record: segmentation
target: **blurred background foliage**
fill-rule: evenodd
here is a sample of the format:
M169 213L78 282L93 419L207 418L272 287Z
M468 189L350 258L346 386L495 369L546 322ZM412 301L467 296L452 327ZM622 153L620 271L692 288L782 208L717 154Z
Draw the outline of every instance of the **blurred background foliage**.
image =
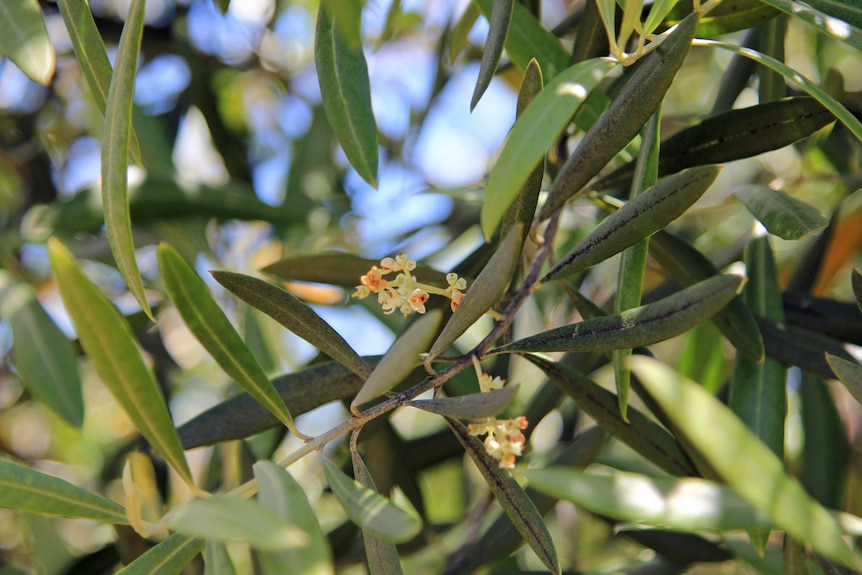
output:
M40 2L56 55L56 71L47 87L29 80L9 59L0 60L0 295L25 285L33 289L22 297L0 299L0 451L93 490L121 500L120 471L124 455L138 443L137 432L83 359L78 359L87 418L77 423L46 407L16 365L9 308L36 299L68 337L75 338L48 267L45 238L58 235L86 264L86 270L130 319L179 425L236 392L230 381L187 331L173 307L164 304L155 254L158 241L169 241L194 265L236 323L269 376L293 372L315 360L317 351L256 311L229 298L205 271L216 268L252 273L280 258L335 250L375 259L401 251L441 270L448 270L483 243L478 221L484 177L514 120L519 72L507 62L471 114L469 104L488 23L479 17L459 54L450 53L451 39L467 1L370 0L363 10L362 31L380 140L379 186L374 190L351 169L322 111L313 54L317 2L302 0L149 0L133 112L144 168L130 168L131 210L141 271L160 322L149 325L115 269L105 237L99 192L100 116L94 109L56 5ZM850 287L850 267L861 263L860 143L838 123L799 144L726 165L710 193L673 226L720 266L738 260L755 227L752 216L731 192L745 183L769 184L817 207L831 222L824 232L795 242L772 237L790 323L859 345L862 328ZM801 375L791 371L786 448L788 465L823 473L808 480L826 490L818 496L831 506L861 515L860 407L840 386ZM143 543L131 533L84 520L52 519L0 509L0 573L102 573ZM548 518L565 566L582 571L611 572L648 563L656 551L615 533L607 523L562 502ZM664 102L662 134L674 132L719 106L744 107L758 102L758 85L748 74L737 98L721 103L722 75L739 62L723 51L695 47ZM857 51L790 18L776 16L787 28L784 61L822 86L858 116L862 108L862 68ZM443 528L488 502L480 477L458 457L452 452L426 453L417 484L429 523ZM363 356L385 352L401 323L359 305L346 306L348 290L297 282L288 287L317 310ZM667 362L717 392L733 370L732 351L711 323L654 348ZM290 468L315 506L346 573L362 572L356 548L336 543L350 540L343 513L323 487L318 461L307 458ZM247 440L191 451L188 455L197 476L223 461L235 461L236 477L221 477L225 487L242 482L243 457L266 458L291 451L299 441L270 430ZM585 424L572 402L557 399L531 435L531 449L538 459ZM385 445L393 431L416 452L439 440L440 420L403 409L392 417L391 426L367 440ZM111 59L114 55L127 8L124 0L92 0L91 7ZM570 308L553 288L526 308L516 337L544 329L546 317L565 317ZM570 49L581 3L544 0L540 19ZM451 538L404 556L406 573L435 573L457 545ZM616 264L599 265L579 288L595 302L606 302L616 289ZM596 206L580 201L564 214L562 229L569 246L596 220ZM346 415L338 402L300 417L305 433L320 434ZM619 442L610 442L598 460L621 469L650 469ZM508 375L528 398L543 380L536 368L513 359ZM696 572L736 572L751 564L775 565L772 549L762 558L738 551L743 560L696 568ZM186 488L160 469L161 492L178 501L187 497ZM725 41L756 44L762 28L726 34ZM664 282L664 272L652 262L645 282L648 290ZM253 569L247 550L230 548L238 568ZM613 375L607 366L592 376L612 388ZM542 568L528 551L517 558L526 568Z

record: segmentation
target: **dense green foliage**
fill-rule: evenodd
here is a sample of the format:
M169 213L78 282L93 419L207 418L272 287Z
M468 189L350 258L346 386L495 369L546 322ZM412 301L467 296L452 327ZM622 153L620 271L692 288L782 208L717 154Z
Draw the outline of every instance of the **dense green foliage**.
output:
M0 75L16 80L21 100L8 104L11 86L0 91L0 249L0 574L464 573L753 571L766 574L862 571L858 433L862 396L862 277L855 271L862 242L861 10L852 0L677 0L491 1L443 3L273 2L258 14L243 1L129 2L123 17L104 14L84 0L0 0ZM426 170L425 195L448 201L452 211L430 223L406 207L416 195L392 183L393 172L420 164L417 141L464 70L476 81L458 104L476 113L510 100L511 130L487 166L481 156L458 159L487 178L454 189L430 184L448 165ZM405 80L424 73L410 63L411 46L431 54L429 93L409 106L400 132L376 83L381 65ZM146 99L162 79L144 71L165 56L181 59L189 77L166 99ZM87 170L80 146L100 141L98 181L76 184ZM211 22L257 22L200 34L201 9ZM283 117L290 105L306 113L302 130ZM428 138L426 145L459 149L454 137ZM283 177L265 177L268 162L281 163ZM405 51L400 60L370 59Z

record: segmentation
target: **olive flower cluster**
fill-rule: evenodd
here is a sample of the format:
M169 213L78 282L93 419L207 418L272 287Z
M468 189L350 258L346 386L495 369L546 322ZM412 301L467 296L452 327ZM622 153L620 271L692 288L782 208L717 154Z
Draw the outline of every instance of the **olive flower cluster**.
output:
M390 314L398 310L406 317L413 312L424 314L426 310L425 305L430 298L430 294L441 295L450 299L452 312L456 309L463 299L466 288L466 280L451 272L446 276L448 287L444 289L421 283L413 273L417 263L402 252L393 257L387 257L381 260L379 267L375 265L364 275L360 278L361 285L356 287L356 292L351 296L362 299L375 292L385 313ZM397 274L394 279L388 280L383 277L393 273Z

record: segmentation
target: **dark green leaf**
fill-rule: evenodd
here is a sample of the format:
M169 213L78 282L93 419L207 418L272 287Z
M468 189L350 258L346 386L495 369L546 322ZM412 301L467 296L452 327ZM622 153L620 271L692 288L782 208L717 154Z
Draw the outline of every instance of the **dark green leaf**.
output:
M852 289L858 306L862 311L862 275L854 268L851 273L851 277Z
M812 206L800 201L780 190L774 190L766 186L754 185L748 185L734 191L734 195L741 200L746 207L764 226L772 234L786 240L795 240L804 238L828 226L828 219Z
M174 534L159 543L140 556L127 566L117 572L117 575L178 575L183 572L188 564L201 552L205 544L204 540L191 538L178 534Z
M360 18L350 18L350 13L342 14L333 10L325 2L319 8L315 41L315 60L324 108L333 130L347 157L359 175L373 187L377 187L378 155L377 129L371 105L370 90L367 67L361 43L350 42L346 29L359 36L361 23Z
M706 459L726 483L753 506L766 513L776 528L785 530L789 534L810 544L815 551L858 570L862 567L862 557L849 549L842 538L842 530L829 512L810 497L796 480L785 473L783 462L754 436L742 422L725 406L695 383L680 377L674 371L655 360L644 357L632 357L630 366L647 391L660 406L689 443ZM715 435L717 428L722 432L721 440L717 441Z
M508 385L500 389L461 396L422 400L416 400L406 403L408 405L430 412L453 418L462 419L477 420L498 415L508 406L518 389L518 385Z
M421 531L422 523L418 516L396 505L376 492L363 486L343 473L339 467L327 459L323 458L323 469L333 493L345 509L349 518L361 528L390 543L399 543L409 540Z
M117 524L127 524L126 514L121 506L101 496L56 477L45 474L0 457L0 507L36 513L89 519Z
M493 349L492 353L571 351L604 351L649 345L680 334L712 316L732 299L742 282L742 277L733 275L718 275L689 287L659 301L613 315L588 320L554 329Z
M539 219L547 219L569 199L581 191L584 187L639 131L656 109L673 81L687 54L698 22L698 15L694 13L680 23L678 28L662 42L658 48L640 60L637 67L612 103L584 136L578 146L561 169L550 190L548 199L539 212Z
M521 237L522 229L520 225L515 225L501 241L499 247L478 276L468 287L462 301L444 327L425 360L425 365L429 366L432 360L443 352L492 307L496 305L508 286L514 273L521 250Z
M508 208L548 149L570 121L573 114L584 101L590 92L607 74L616 65L612 60L606 58L585 61L566 70L550 81L518 118L489 176L481 217L482 228L486 239L490 238Z
M128 287L142 309L152 321L156 321L149 306L135 256L135 248L132 235L128 193L127 173L130 141L132 130L132 109L137 65L144 25L145 0L132 0L121 38L106 102L101 159L102 195L106 232L113 256Z
M167 291L190 330L227 374L241 387L273 414L296 435L303 437L296 429L290 412L260 366L202 280L175 249L166 244L161 244L158 249L158 260Z
M40 7L37 0L8 0L0 4L0 53L8 58L26 75L34 81L44 85L48 85L54 73L56 58L53 46L48 35Z
M216 280L240 299L271 317L298 336L304 339L335 360L344 365L363 378L370 374L370 369L342 337L309 307L287 291L257 278L233 272L213 271L212 275Z
M24 284L9 284L11 278L0 270L0 316L7 318L11 326L14 340L11 355L16 370L31 393L42 403L50 408L72 426L81 428L84 418L84 405L81 385L76 358L71 343L44 310L33 289Z
M687 242L662 230L650 238L650 253L670 274L676 281L685 286L692 285L697 282L716 275L720 272L711 261ZM756 322L751 312L739 297L732 299L725 308L713 316L712 320L736 349L751 359L758 362L762 361L764 356L764 343L756 327Z
M66 310L71 318L82 346L100 377L140 432L189 485L193 484L190 471L164 399L153 374L144 362L128 323L114 306L84 274L73 256L58 239L51 238L48 243L50 260Z
M501 57L511 21L515 2L511 0L497 0L492 4L489 30L480 66L479 74L471 101L470 109L473 110L489 85L495 73Z
M809 373L803 372L800 390L801 415L804 439L799 476L808 493L824 506L834 509L840 509L844 503L844 488L848 466L849 447L844 425L837 409L831 392L824 381Z
M546 567L553 573L560 574L561 569L553 542L547 527L535 505L523 489L506 470L500 468L499 462L487 453L482 442L470 434L463 424L447 417L446 421L483 476L489 489L523 538Z
M708 189L718 175L719 168L711 165L691 169L672 175L639 194L609 216L570 251L557 264L541 281L544 282L576 273L603 261L661 229L678 217Z

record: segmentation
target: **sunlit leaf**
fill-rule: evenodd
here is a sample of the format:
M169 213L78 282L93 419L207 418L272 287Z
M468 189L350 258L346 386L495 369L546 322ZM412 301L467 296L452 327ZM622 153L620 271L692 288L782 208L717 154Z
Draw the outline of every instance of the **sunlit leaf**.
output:
M191 538L175 533L148 550L124 568L117 572L117 575L178 575L184 571L186 567L204 548L205 544L204 540Z
M505 469L501 469L498 461L487 453L482 442L470 434L467 428L456 420L445 418L448 424L485 479L489 489L526 542L546 567L553 573L560 574L561 569L554 544L544 520L534 504L521 487Z
M383 540L392 543L398 543L410 540L421 530L422 524L421 519L412 512L408 511L372 490L363 486L343 473L339 467L327 459L323 458L323 469L331 489L343 507L351 521Z
M425 362L426 366L450 346L480 318L500 300L510 282L520 255L522 227L515 224L501 241L496 251L476 279L472 282L459 305L432 346Z
M614 349L631 348L653 344L684 332L713 315L733 298L742 282L742 277L734 275L718 275L682 290L662 300L615 314L560 327L495 348L492 353L573 351L608 351Z
M786 0L762 0L762 2L812 26L820 32L847 44L857 50L862 50L862 31L859 27L862 23L862 8L854 2L837 2L833 0L818 0L808 3ZM812 6L820 7L820 11ZM825 9L830 13L821 12Z
M608 73L616 65L612 59L603 58L585 61L566 70L550 81L518 118L496 162L491 170L482 207L481 224L486 240L490 238L508 208L549 148L571 120L573 114L584 101L589 93Z
M259 486L258 500L267 508L272 510L285 522L302 530L309 538L308 545L276 552L261 552L259 558L264 569L273 574L288 565L296 572L311 575L327 575L335 573L331 562L331 551L316 516L301 486L286 470L269 461L260 461L254 464L254 474Z
M622 150L641 129L659 105L686 57L698 22L698 15L694 13L680 23L675 31L664 40L660 48L643 57L611 104L583 137L576 149L563 165L552 186L547 200L539 212L539 218L543 220L551 216L568 200L581 191L584 187L618 152Z
M402 334L396 340L367 379L365 383L350 405L351 411L358 415L360 406L384 394L399 384L419 363L421 354L426 351L436 333L442 317L442 310L433 310L422 316L415 322Z
M712 185L720 169L714 166L702 166L681 172L664 179L639 194L609 216L582 240L549 271L541 281L545 282L579 272L605 260L663 228L678 217L699 198Z
M164 399L153 374L144 362L128 323L108 299L84 274L73 256L59 240L51 238L48 243L50 260L66 310L71 318L82 346L101 379L141 433L159 453L189 484L193 484L190 471Z
M497 415L504 410L511 401L517 391L518 385L507 385L501 389L455 397L414 400L406 404L426 411L459 419L477 420Z
M471 101L470 109L473 110L489 85L495 73L501 57L511 21L515 0L497 0L492 4L489 30L483 53L478 77Z
M767 527L771 524L763 512L757 510L728 487L704 479L653 477L619 471L611 475L598 475L561 467L551 467L543 469L527 469L517 471L529 481L530 486L598 514L624 521L635 527L650 527L689 532L707 531L718 532Z
M746 207L764 226L772 234L786 240L795 240L804 238L828 226L828 219L815 208L780 190L774 190L766 186L754 185L748 185L734 191L734 195L741 200Z
M320 350L362 377L367 377L370 373L370 369L343 338L327 323L308 306L288 292L261 279L233 272L221 271L212 271L212 275L218 282L239 298L277 321L293 333L309 342Z
M299 527L286 522L272 509L263 505L257 501L229 496L217 496L204 499L194 499L173 508L165 514L164 521L169 528L184 535L220 541L242 541L258 549L269 551L280 551L288 549L298 549L310 545L310 536Z
M30 392L42 403L50 408L72 426L80 428L84 420L84 402L76 358L71 343L45 311L32 288L25 284L11 284L11 278L0 270L0 316L7 318L11 326L14 339L11 357L16 370Z
M117 524L128 524L125 512L120 505L99 495L61 479L32 469L0 457L0 507L42 514L89 519Z
M731 411L697 384L681 377L671 369L655 360L639 356L631 358L631 367L647 391L661 407L690 444L705 458L726 483L753 506L767 514L776 528L782 529L795 538L805 541L816 551L856 570L862 569L862 557L849 549L842 538L842 530L830 513L811 498L797 480L785 474L783 462L755 437ZM715 430L721 430L720 436L716 437Z
M53 46L48 35L40 7L37 0L7 0L0 4L0 53L10 59L26 75L34 81L44 85L48 85L54 73L56 58Z
M325 3L320 6L315 37L315 60L324 108L333 130L347 157L359 175L373 187L377 187L378 157L378 146L377 129L371 105L370 90L367 67L361 44L356 42L351 43L345 33L349 26L358 38L362 20L337 14Z
M146 296L135 256L135 248L132 234L128 195L128 185L127 174L130 138L132 131L132 111L137 65L144 25L145 0L132 0L121 37L107 99L101 153L102 198L105 217L105 227L112 254L127 285L142 309L155 322Z
M291 414L262 369L202 280L175 249L165 243L158 247L158 260L167 291L190 330L227 374L241 387L276 416L296 435L301 435L295 428Z
M531 60L535 58L548 81L567 68L569 63L569 54L561 42L536 19L529 9L519 2L515 2L511 24L506 40L505 47L507 55L521 70L525 70ZM490 19L494 2L490 0L474 0L486 17Z

